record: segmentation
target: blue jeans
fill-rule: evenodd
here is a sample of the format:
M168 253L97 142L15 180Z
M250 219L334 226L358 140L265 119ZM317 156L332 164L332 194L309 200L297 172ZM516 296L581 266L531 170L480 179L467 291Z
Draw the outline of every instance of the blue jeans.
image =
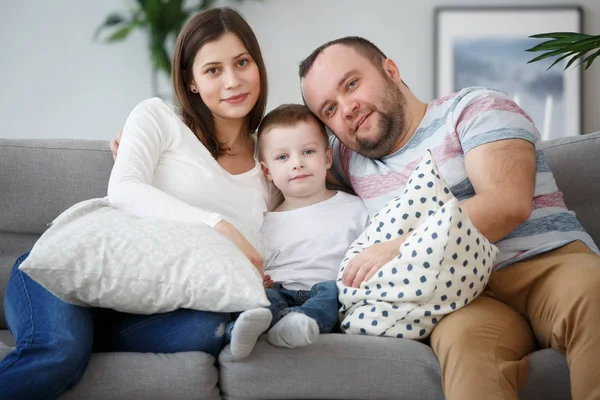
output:
M276 282L272 288L266 289L266 295L271 304L267 307L271 312L273 316L269 329L278 322L286 315L291 312L296 312L304 314L316 320L319 327L320 333L328 333L337 328L339 315L338 313L340 306L338 299L338 293L336 282L332 280L318 283L313 286L310 291L304 290L289 290L284 288L280 282ZM231 321L227 327L227 340L230 341L235 321Z
M17 343L16 349L0 361L0 399L56 399L61 394L75 385L83 375L92 351L108 351L170 353L189 351L202 351L217 356L225 344L225 327L231 320L230 313L215 313L181 309L168 313L152 315L133 315L106 309L78 307L62 301L17 269L30 253L26 253L18 259L14 265L7 285L4 303L6 322Z

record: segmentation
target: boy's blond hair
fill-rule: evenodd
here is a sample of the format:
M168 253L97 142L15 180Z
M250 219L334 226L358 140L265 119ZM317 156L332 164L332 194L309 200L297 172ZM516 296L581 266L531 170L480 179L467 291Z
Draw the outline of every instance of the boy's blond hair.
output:
M260 150L261 146L261 138L273 128L281 126L293 126L300 122L313 122L319 129L325 141L327 148L328 146L328 135L325 126L306 106L299 104L282 104L271 111L263 118L258 129L257 136L259 147Z

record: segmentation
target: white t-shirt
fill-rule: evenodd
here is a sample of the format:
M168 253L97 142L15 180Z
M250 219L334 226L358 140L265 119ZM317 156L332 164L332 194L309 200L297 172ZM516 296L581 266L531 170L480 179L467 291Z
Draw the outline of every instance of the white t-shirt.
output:
M368 221L368 212L360 198L343 192L339 192L327 200L305 207L289 211L275 212L267 212L261 231L272 248L279 251L279 255L267 266L266 273L270 275L275 282L281 282L285 288L292 290L310 290L313 285L323 281L336 279L341 262L351 244L366 228Z
M278 204L272 204L278 192L265 178L257 159L254 168L242 174L232 175L222 168L208 150L185 124L174 108L157 97L139 103L130 114L125 125L117 156L108 184L108 199L113 206L141 217L196 223L205 223L213 227L223 218L236 220L255 230L259 230L266 211Z

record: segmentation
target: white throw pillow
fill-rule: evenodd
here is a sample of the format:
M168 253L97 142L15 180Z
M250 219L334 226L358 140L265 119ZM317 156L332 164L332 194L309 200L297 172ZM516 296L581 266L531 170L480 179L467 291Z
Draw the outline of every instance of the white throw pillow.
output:
M462 211L458 201L448 189L428 151L409 178L404 194L391 200L381 211L374 216L366 230L352 245L341 265L338 281L338 286L340 293L342 329L345 333L420 339L426 338L442 317L467 305L482 293L489 279L498 250L472 224L470 220ZM413 232L400 247L398 257L385 264L373 277L356 288L345 287L339 279L350 260L366 248L377 243L395 239L407 232Z
M92 199L74 205L54 220L51 226L34 245L28 257L19 268L58 297L71 304L109 308L128 313L151 314L167 312L181 308L220 312L240 311L269 305L259 273L239 249L223 235L207 225L182 223L153 219L143 219L111 207L106 199ZM267 261L272 254L258 233L243 229L245 235Z

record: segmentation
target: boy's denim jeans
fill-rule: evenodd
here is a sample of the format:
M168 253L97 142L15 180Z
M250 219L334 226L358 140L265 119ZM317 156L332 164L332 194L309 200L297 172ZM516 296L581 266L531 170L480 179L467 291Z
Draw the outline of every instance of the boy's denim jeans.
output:
M296 312L304 314L316 320L319 327L320 333L328 333L337 328L339 315L339 311L338 292L336 282L332 280L318 283L313 286L310 291L304 290L289 290L284 288L280 282L276 282L272 288L266 289L267 298L272 303L267 308L271 311L273 318L269 329L278 322L286 315L291 312ZM232 321L227 328L227 340L230 341L235 321Z
M6 322L17 343L16 349L0 361L0 400L11 399L57 399L59 395L73 386L82 377L92 351L111 351L169 353L188 351L202 351L217 356L225 344L225 327L231 320L230 313L215 313L181 309L168 313L152 315L136 315L120 313L113 310L81 307L71 305L57 298L17 268L30 254L26 253L18 259L14 265L7 285L4 303Z

